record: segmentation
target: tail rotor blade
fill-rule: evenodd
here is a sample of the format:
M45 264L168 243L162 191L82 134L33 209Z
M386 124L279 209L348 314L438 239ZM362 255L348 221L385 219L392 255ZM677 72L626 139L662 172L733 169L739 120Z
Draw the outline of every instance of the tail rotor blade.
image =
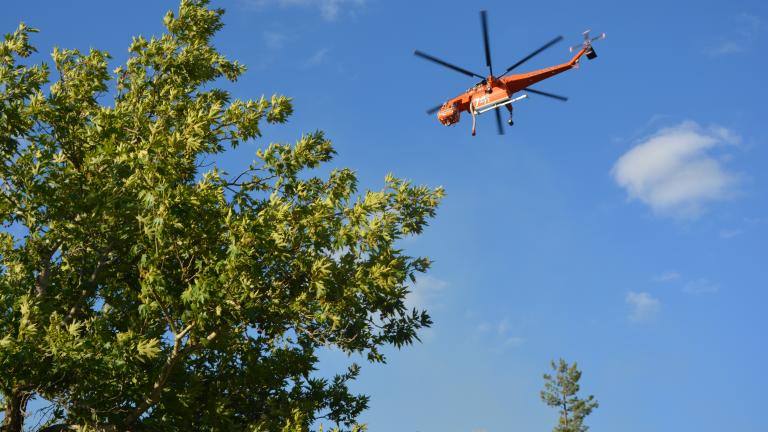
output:
M442 104L441 104L427 110L425 114L430 115L434 114L440 110L442 106Z
M469 76L473 76L482 79L486 78L485 77L457 66L449 63L430 55L425 53L418 50L414 50L414 55L425 59L441 65L448 68Z
M480 12L481 16L481 21L484 41L484 45L486 60L486 65L488 66L491 76L493 75L491 57L489 43L488 29L487 20L487 13L484 9Z
M604 32L599 35L595 37L593 37L590 41L590 43L599 40L605 39L607 36L605 32Z
M527 91L536 94L556 99L564 102L568 100L568 98L566 97L550 93L537 90L530 88L525 88L524 91Z
M495 110L495 114L497 123L498 131L499 135L504 135L504 131L503 124L500 111L498 107Z
M507 74L509 72L518 67L527 61L539 54L543 51L549 48L564 38L560 35L555 38L544 45L508 68L506 70L502 76Z

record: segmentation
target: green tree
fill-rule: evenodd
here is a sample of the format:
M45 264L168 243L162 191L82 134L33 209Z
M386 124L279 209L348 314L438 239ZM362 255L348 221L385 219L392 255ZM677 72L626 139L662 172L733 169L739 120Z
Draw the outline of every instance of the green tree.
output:
M0 44L0 215L4 227L0 237L0 386L4 431L22 431L27 400L37 396L51 402L51 411L43 430L150 430L305 431L323 422L357 430L356 418L368 405L368 396L350 393L347 384L359 374L359 365L351 363L348 370L328 379L318 375L318 350L329 347L378 363L386 361L381 348L414 343L419 329L432 324L426 312L405 309L409 281L429 267L429 259L405 255L397 246L399 239L422 232L444 192L386 176L383 190L358 193L355 174L349 169L312 170L330 161L336 152L321 131L305 134L294 145L275 143L259 148L254 162L244 172L228 175L210 162L231 146L250 145L261 136L260 123L284 123L292 112L290 100L283 96L242 101L215 86L222 78L234 82L246 68L226 58L213 47L210 40L222 26L222 10L209 8L206 0L183 0L177 12L165 15L166 35L132 39L127 62L110 72L107 52L55 49L52 55L57 80L49 84L49 66L21 64L35 51L28 38L35 30L22 24Z
M583 424L585 417L598 407L598 403L592 394L584 399L578 396L580 388L579 382L582 372L578 369L576 361L570 365L561 358L558 363L551 361L551 366L556 375L544 374L545 385L540 394L541 399L549 406L559 409L559 417L558 424L552 431L557 432L586 432L589 427Z

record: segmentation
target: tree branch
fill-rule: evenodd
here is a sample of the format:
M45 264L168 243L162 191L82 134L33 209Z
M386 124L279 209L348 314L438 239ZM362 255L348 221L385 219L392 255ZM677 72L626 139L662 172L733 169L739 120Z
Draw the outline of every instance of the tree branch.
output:
M166 383L174 367L180 359L201 346L199 343L189 343L183 348L181 348L181 340L183 336L190 332L194 323L182 330L181 337L176 336L172 353L168 358L153 386L151 393L133 410L128 415L123 423L125 427L129 427L137 420L151 407L158 403ZM212 331L206 338L208 342L212 341L220 334L216 331Z
M41 270L35 281L35 291L38 298L42 298L44 296L48 286L51 268L51 259L56 252L62 246L62 241L58 241L48 250L43 255L43 262Z
M54 425L48 426L38 430L38 432L53 432L72 431L76 430L76 428L67 424L56 424Z
M81 296L77 302L70 310L64 322L71 322L79 312L82 305L83 300L91 291L95 291L98 279L105 265L109 263L108 256L113 250L111 245L102 249L96 264L88 280L87 280Z

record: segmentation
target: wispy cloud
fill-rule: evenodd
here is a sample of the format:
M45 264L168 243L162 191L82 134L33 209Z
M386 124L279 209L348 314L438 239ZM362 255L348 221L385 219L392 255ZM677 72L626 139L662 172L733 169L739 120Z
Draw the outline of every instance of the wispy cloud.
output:
M308 66L316 66L325 63L328 59L330 50L327 48L321 48L316 51L307 59L306 64Z
M444 289L448 286L447 282L435 277L428 275L421 275L417 277L415 284L411 288L410 292L406 298L405 304L408 309L416 309L421 310L436 306L438 300Z
M723 40L705 49L705 53L712 57L716 57L724 55L739 53L746 51L746 45L743 41Z
M742 13L733 16L728 19L728 25L722 27L727 29L724 33L720 35L718 40L705 47L702 52L711 57L717 57L742 53L750 50L759 36L763 27L763 20L758 16L747 13Z
M716 126L705 128L694 122L686 121L677 126L662 129L642 141L619 158L612 170L615 181L626 190L630 199L636 199L651 207L657 214L668 215L684 218L693 218L699 216L708 202L726 198L732 195L738 182L738 176L725 170L721 160L713 154L716 149L725 145L739 143L739 137L728 129Z
M518 336L512 336L505 339L504 343L508 346L516 347L520 346L525 343L526 339Z
M262 35L265 44L268 49L275 50L279 50L283 48L288 40L289 36L285 33L277 31L264 31Z
M510 327L509 324L508 319L505 318L498 323L496 327L497 334L501 336L506 336L509 331Z
M269 7L276 6L284 8L293 7L299 7L316 9L322 18L328 21L334 21L341 15L346 12L352 13L366 5L367 0L240 0L241 4L249 9L258 11Z
M484 322L479 324L476 326L477 331L481 332L482 333L488 332L494 326L490 323L488 322Z
M659 300L646 292L635 292L631 291L626 294L625 301L630 307L630 312L628 317L630 321L637 322L647 321L653 319L659 312L661 308L661 304Z
M688 294L698 295L703 294L713 294L719 291L719 287L705 278L701 278L694 281L689 282L683 287L683 291Z
M654 277L654 281L659 282L668 282L680 279L681 275L681 274L675 271L667 271L663 273Z
M683 278L683 277L680 273L673 271L668 271L654 277L653 280L662 283L670 283L677 282L673 285L677 287L682 286L682 292L695 295L702 294L711 294L719 291L719 286L708 279L703 277L696 279Z
M499 344L508 347L518 347L525 343L526 339L511 332L511 326L507 318L504 318L496 322L482 322L475 327L477 331L488 335Z
M477 325L476 328L479 332L486 333L493 333L499 336L503 337L508 335L510 328L509 320L505 318L497 322L483 322Z
M719 237L724 240L729 240L742 234L743 232L742 230L738 229L724 229L719 232Z

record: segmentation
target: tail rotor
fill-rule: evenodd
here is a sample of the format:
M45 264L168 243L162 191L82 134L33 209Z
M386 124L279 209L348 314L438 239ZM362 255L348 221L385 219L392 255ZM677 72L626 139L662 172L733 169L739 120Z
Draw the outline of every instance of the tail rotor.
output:
M586 55L589 60L593 59L597 57L597 55L592 46L592 43L606 38L607 36L605 32L599 34L598 36L592 37L590 35L591 30L586 30L583 34L583 41L581 44L572 46L569 49L570 53L576 50L587 49Z

